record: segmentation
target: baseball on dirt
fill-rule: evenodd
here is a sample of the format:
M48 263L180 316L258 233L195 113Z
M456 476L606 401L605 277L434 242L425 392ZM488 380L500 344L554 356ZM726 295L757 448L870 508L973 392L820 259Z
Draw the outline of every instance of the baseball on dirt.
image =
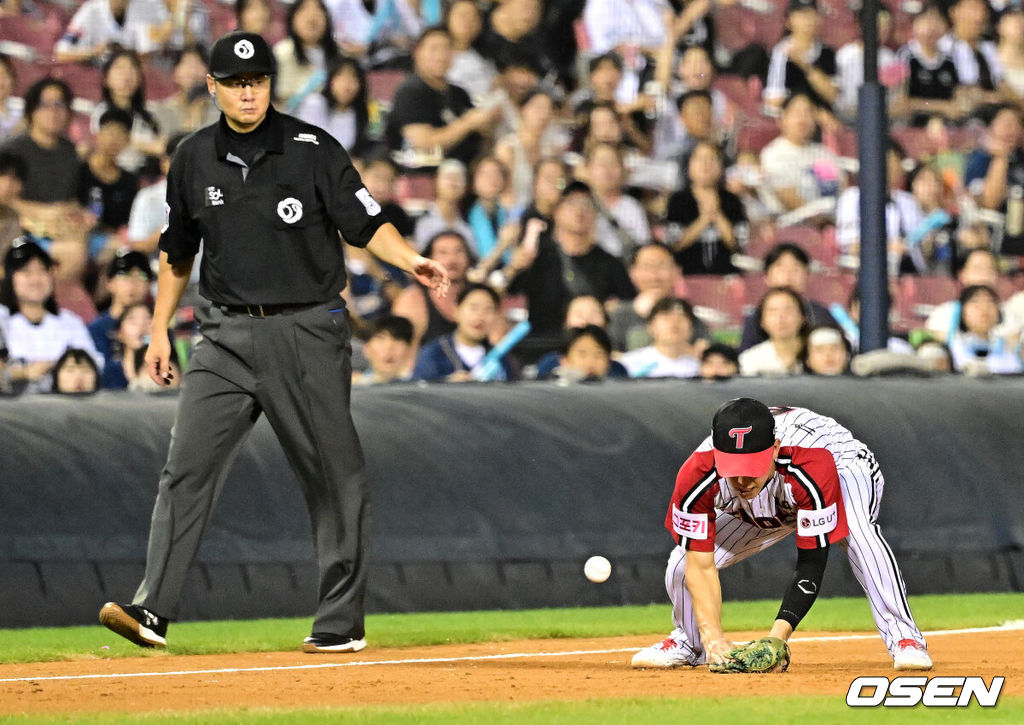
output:
M611 565L608 559L603 556L592 556L585 562L584 571L586 578L592 582L599 583L606 581L609 577L611 573Z

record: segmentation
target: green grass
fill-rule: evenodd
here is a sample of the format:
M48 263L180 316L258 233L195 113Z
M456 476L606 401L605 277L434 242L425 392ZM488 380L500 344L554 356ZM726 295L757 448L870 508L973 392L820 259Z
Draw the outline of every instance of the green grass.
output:
M370 615L367 619L367 635L373 647L423 646L450 643L471 643L532 638L568 638L619 635L662 635L670 629L670 607L662 604L646 606ZM309 618L173 623L168 634L171 654L200 654L294 650L309 631ZM99 626L0 630L0 662L52 661L165 654L135 647ZM933 595L910 598L919 625L926 630L992 626L1021 617L1020 594L1002 593L995 594ZM820 598L800 628L804 631L874 631L874 627L865 598ZM779 607L776 600L725 603L722 620L728 631L766 630Z
M283 723L287 724L354 723L361 725L389 725L395 723L413 723L425 725L486 725L506 723L521 725L578 725L585 723L636 725L663 725L675 722L732 722L744 725L779 725L783 723L889 723L1018 723L1024 721L1024 698L1002 698L996 707L983 709L974 704L966 709L917 708L896 710L877 708L858 710L848 708L842 698L828 696L697 698L668 697L588 700L581 702L546 702L532 703L393 706L308 710L222 710L129 716L76 714L72 717L14 717L4 722L46 725L53 723L143 723L150 725L165 723Z

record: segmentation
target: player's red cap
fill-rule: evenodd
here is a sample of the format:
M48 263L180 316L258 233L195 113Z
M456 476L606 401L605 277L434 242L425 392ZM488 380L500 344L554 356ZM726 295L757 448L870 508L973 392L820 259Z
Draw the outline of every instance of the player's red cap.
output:
M761 402L751 398L737 398L727 402L716 411L712 425L712 437L715 465L718 474L723 477L759 477L768 473L774 460L775 420L770 410Z

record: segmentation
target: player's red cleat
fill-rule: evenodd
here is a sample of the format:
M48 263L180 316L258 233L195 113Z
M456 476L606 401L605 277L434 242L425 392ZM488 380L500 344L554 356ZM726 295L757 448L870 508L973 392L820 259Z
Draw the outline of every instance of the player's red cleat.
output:
M932 669L933 664L924 644L908 638L899 641L894 658L894 669L898 671L914 670L923 671Z

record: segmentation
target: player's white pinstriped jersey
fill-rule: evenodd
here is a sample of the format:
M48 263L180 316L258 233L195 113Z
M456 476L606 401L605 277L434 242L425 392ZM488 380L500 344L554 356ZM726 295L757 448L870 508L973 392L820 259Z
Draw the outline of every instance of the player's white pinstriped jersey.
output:
M843 459L856 456L865 447L863 443L856 439L849 430L831 418L804 408L792 407L770 407L776 422L776 436L781 442L782 446L795 446L807 448L827 448L838 462Z

